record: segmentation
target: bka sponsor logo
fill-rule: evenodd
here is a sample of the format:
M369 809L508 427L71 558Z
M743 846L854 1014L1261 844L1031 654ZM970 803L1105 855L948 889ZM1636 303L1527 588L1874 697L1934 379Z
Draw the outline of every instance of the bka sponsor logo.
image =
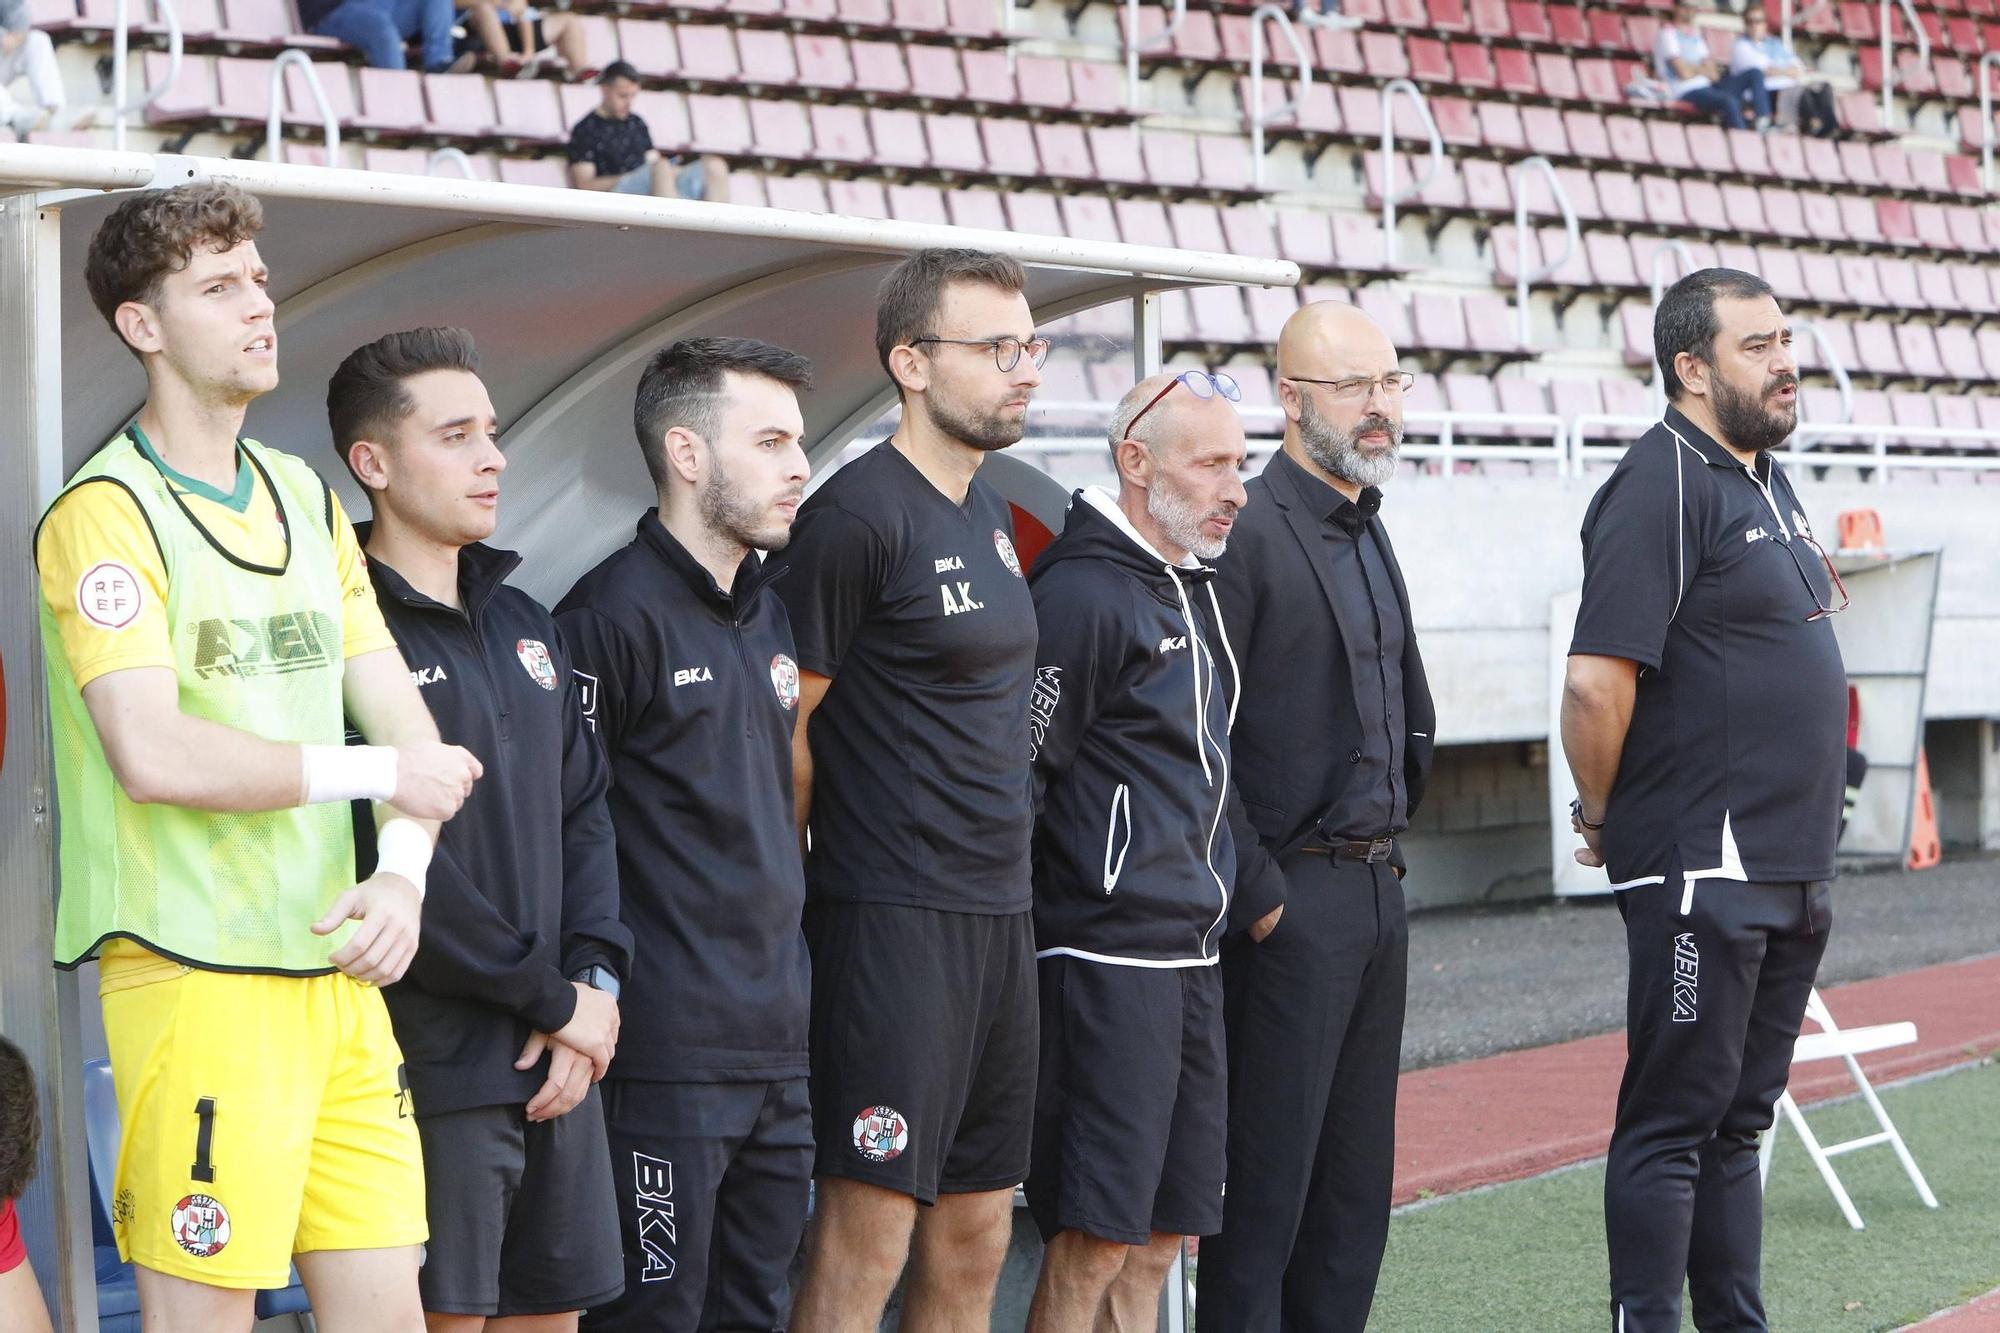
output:
M963 558L956 556L934 559L934 572L940 574L965 569Z
M1188 645L1188 638L1184 636L1168 636L1163 638L1158 645L1157 652L1162 653L1177 650L1186 649Z
M954 615L984 609L984 603L974 599L970 591L970 581L958 581L955 586L956 592L951 584L940 585L943 607L943 614L948 617Z
M1770 540L1770 534L1760 526L1748 530L1745 535L1746 543L1754 543L1760 540Z
M677 687L695 683L711 682L713 678L711 670L706 667L695 667L676 670L673 675L672 684Z
M200 680L216 677L244 678L326 668L336 663L340 642L338 630L332 618L318 611L283 612L263 619L213 618L195 622L188 627L194 639L193 669Z
M634 1151L632 1155L638 1236L643 1260L641 1282L653 1282L671 1279L677 1267L672 1251L677 1245L677 1224L673 1199L673 1170L671 1162Z
M1057 666L1039 667L1031 689L1030 704L1030 754L1031 762L1036 758L1061 697L1061 668Z
M409 673L413 683L420 687L449 681L445 670L441 665L413 670Z
M1692 933L1682 932L1674 939L1673 1022L1697 1022L1697 994L1699 957Z

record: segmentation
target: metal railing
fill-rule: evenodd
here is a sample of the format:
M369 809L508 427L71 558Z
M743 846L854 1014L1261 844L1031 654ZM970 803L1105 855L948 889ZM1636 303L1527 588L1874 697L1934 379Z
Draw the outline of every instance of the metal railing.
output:
M1893 91L1895 80L1891 18L1892 7L1900 7L1916 42L1919 64L1928 64L1930 59L1930 40L1911 0L1880 0L1878 23L1883 70L1882 109L1883 128L1893 127Z
M1282 116L1295 113L1305 92L1312 84L1312 64L1310 54L1299 37L1289 12L1274 3L1262 3L1251 14L1250 96L1246 112L1249 119L1252 139L1252 184L1261 191L1265 183L1265 128L1268 123ZM1299 72L1297 88L1292 98L1273 108L1266 108L1263 99L1266 22L1274 22L1295 55Z
M266 151L268 160L275 163L281 160L282 115L285 101L284 79L286 67L295 66L302 68L307 87L322 119L327 167L339 166L338 152L340 143L339 122L313 63L303 50L294 48L282 52L273 62L270 75L266 129Z
M183 60L183 32L173 0L155 0L156 7L167 27L168 43L168 65L164 77L158 85L151 87L135 102L126 101L131 0L116 0L114 11L111 102L112 106L112 149L121 152L125 147L126 119L129 113L142 111L161 100L177 83Z
M1851 421L1853 414L1853 390L1850 376L1828 336L1816 319L1800 318L1791 321L1795 340L1801 333L1809 335L1819 350L1827 371L1833 380L1841 402L1840 423ZM1803 397L1801 396L1801 427L1805 425L1803 415Z
M1979 61L1978 72L1981 118L1982 182L1990 192L1994 187L1993 166L1995 132L1992 103L1992 69L2000 63L2000 49L1985 53Z
M1532 345L1529 309L1529 287L1557 273L1575 257L1580 241L1580 229L1576 215L1552 163L1545 157L1539 155L1520 160L1510 171L1515 199L1516 283L1516 300L1518 315L1518 343L1525 349ZM1565 246L1560 259L1543 262L1532 274L1527 270L1528 218L1527 175L1530 169L1537 170L1546 178L1553 201L1557 204L1564 222Z
M1885 484L1893 471L1972 472L2000 472L2000 431L1888 424L1812 423L1801 421L1786 449L1772 451L1772 457L1785 464L1809 467L1844 467L1872 470L1876 484ZM1593 436L1623 429L1642 432L1657 424L1658 419L1609 414L1580 414L1569 423L1572 446L1572 469L1579 474L1590 461L1614 461L1624 453L1630 442L1599 445L1586 442ZM1891 454L1886 451L1892 441L1966 445L1993 451L1982 455L1929 453ZM1839 453L1801 446L1835 436L1837 442L1870 445L1870 452Z
M1428 107L1427 98L1414 82L1406 78L1396 78L1383 85L1380 96L1381 131L1382 211L1386 265L1393 266L1396 261L1395 208L1399 201L1417 196L1432 183L1445 160L1442 137ZM1408 94L1429 137L1429 163L1425 172L1406 189L1398 189L1395 180L1395 133L1392 113L1394 96L1399 92Z
M1140 0L1126 0L1124 28L1128 109L1137 110L1139 101L1139 58L1142 50L1159 45L1171 45L1186 20L1187 0L1173 0L1171 19L1161 31L1142 41L1139 34L1141 7Z
M459 175L469 180L476 179L471 159L462 148L446 146L433 149L428 158L427 163L426 175L435 176L443 174L438 168L448 164L456 167Z

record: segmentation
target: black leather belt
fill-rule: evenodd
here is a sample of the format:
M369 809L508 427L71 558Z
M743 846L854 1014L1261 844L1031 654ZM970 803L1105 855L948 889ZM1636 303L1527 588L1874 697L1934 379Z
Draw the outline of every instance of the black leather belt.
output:
M1337 860L1348 860L1372 864L1387 862L1392 854L1395 840L1391 835L1371 840L1351 840L1335 842L1309 841L1300 848L1303 852L1329 856Z

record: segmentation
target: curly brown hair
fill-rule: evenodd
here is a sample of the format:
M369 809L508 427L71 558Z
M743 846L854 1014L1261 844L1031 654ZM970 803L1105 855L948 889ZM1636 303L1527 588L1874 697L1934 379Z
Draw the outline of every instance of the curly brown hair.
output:
M24 1053L11 1041L0 1036L0 1199L16 1198L24 1191L33 1173L40 1133L39 1111L34 1080Z
M263 227L263 208L256 198L234 184L220 181L198 181L164 190L138 192L114 209L92 237L85 264L85 281L94 304L116 332L115 313L124 302L156 303L164 278L187 267L198 245L222 252L256 236Z

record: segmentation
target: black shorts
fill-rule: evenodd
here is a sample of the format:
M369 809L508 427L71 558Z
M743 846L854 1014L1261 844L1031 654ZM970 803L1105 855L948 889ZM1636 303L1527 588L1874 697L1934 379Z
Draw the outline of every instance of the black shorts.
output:
M500 1316L562 1313L616 1298L623 1285L618 1226L601 1099L595 1087L575 1109L551 1121L528 1123L522 1105L487 1106L419 1118L430 1236L419 1280L423 1308L431 1313Z
M1135 1246L1149 1242L1153 1233L1202 1236L1222 1229L1228 1094L1219 967L1154 968L1114 965L1054 955L1039 963L1043 1022L1032 1170L1027 1181L1028 1203L1045 1238L1065 1229Z
M1037 1057L1037 1015L1031 914L981 915L875 903L835 901L809 905L804 920L814 968L810 1039L817 1174L862 1181L933 1203L939 1194L1007 1190L1024 1180L1029 1162Z

